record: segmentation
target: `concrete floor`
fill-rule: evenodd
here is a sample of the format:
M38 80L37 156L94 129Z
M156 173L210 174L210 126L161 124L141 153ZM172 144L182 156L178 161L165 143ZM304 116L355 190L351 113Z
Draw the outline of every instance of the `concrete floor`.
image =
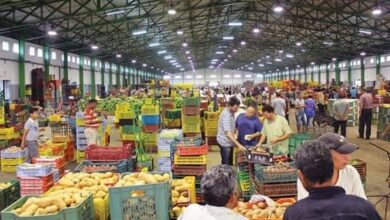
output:
M352 142L357 144L361 148L353 154L351 158L357 158L367 162L367 194L370 201L374 204L379 201L380 198L372 197L370 196L381 195L389 195L389 186L385 181L389 173L389 161L386 153L380 150L371 144L372 143L376 144L390 151L390 143L378 140L376 140L376 126L372 126L372 141L357 139L358 134L357 127L347 127L347 138ZM208 167L211 167L217 164L220 164L220 157L217 147L213 146L211 151L208 156ZM112 133L110 146L118 146L120 139L119 132L115 132L115 128ZM15 173L6 173L0 172L0 183L15 178ZM376 207L381 216L385 219L385 213L386 201L381 201ZM67 169L71 170L76 166L75 162L71 162L67 164ZM291 128L296 131L295 120L292 116L291 118ZM389 215L388 219L390 219Z

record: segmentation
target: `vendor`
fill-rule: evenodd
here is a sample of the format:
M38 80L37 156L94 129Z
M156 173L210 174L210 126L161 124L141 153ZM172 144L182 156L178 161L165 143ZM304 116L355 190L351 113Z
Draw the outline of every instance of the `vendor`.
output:
M21 149L27 148L27 156L25 162L28 163L32 163L32 159L38 157L39 157L39 153L38 149L39 145L38 141L39 135L39 126L38 121L39 113L39 109L34 107L29 110L30 111L30 115L29 119L25 122L23 136L22 135L21 145Z
M206 220L245 220L248 219L235 212L232 209L237 206L239 196L236 173L232 166L225 165L219 165L212 168L205 173L201 181L201 186L204 196L205 205L192 204L186 208L182 215L177 220L199 220L197 219Z
M99 135L98 130L101 124L101 120L98 117L98 115L96 111L97 102L95 99L91 99L88 103L87 107L86 107L84 115L86 127L84 132L86 137L88 146L91 145L95 145L97 144Z
M258 138L259 137L261 136L261 130L263 126L259 119L259 117L257 117L258 106L257 106L256 102L251 102L247 107L246 112L239 115L236 120L236 128L238 132L238 142L244 146L256 146Z
M346 192L346 194L358 196L362 198L367 199L359 174L356 169L352 166L348 164L350 160L350 154L357 150L358 148L357 146L347 141L344 137L334 133L328 133L319 137L317 141L323 142L326 148L330 150L332 157L334 165L334 171L333 175L332 180L333 185L342 187ZM308 193L303 186L300 180L298 178L297 188L298 186L298 200L305 199L308 195Z
M258 146L260 147L265 141L267 138L267 144L270 148L270 152L278 155L282 154L287 155L288 151L288 140L289 136L292 132L285 117L281 116L275 114L273 107L269 105L265 105L262 109L265 118L262 131L261 132L261 137Z

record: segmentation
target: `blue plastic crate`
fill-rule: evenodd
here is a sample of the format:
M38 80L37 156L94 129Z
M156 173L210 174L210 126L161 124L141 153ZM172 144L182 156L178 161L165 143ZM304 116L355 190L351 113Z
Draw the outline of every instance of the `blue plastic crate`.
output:
M7 150L2 150L1 153L1 158L13 159L16 158L25 158L27 155L27 149L24 149L22 150L14 153L10 152L5 151Z
M133 164L132 160L123 160L116 162L94 162L87 160L86 160L82 162L73 170L76 172L83 172L92 173L90 172L81 170L86 166L103 166L105 165L114 166L117 168L112 170L98 171L92 171L95 172L109 172L107 171L118 173L123 173L131 171L130 168L132 168L132 164Z
M50 175L53 171L53 167L52 164L47 164L43 165L39 164L22 164L18 166L17 167L17 172L16 170L17 177L21 177L25 176L32 177L42 177Z
M160 123L160 115L143 115L141 116L142 122L145 125L159 125Z

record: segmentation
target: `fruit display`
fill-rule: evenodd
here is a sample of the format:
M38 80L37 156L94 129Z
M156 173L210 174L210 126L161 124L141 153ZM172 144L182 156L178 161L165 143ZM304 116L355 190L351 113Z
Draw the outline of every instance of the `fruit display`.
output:
M115 185L115 187L122 187L138 185L162 183L170 180L171 176L167 173L163 174L164 175L159 174L155 174L140 172L135 172L137 173L133 173L122 176L122 177Z
M277 162L279 163L274 163L274 165L265 167L264 172L270 173L283 172L289 172L296 171L296 167L295 169L290 163L286 162Z
M171 185L172 191L171 190L172 201L172 205L171 216L176 218L180 216L181 214L190 203L191 202L190 195L191 195L190 190L192 186L192 181L194 180L188 179L180 179L176 180L173 180Z
M130 105L134 106L135 109L139 109L143 105L142 100L134 98L135 97L127 97L113 98L109 97L109 98L103 100L99 100L96 109L99 112L103 111L104 112L114 112L117 104L130 103ZM88 99L82 99L78 101L78 107L83 111L84 111L88 102Z
M55 187L59 188L64 187L62 188L74 187L83 189L86 187L98 186L102 185L111 186L115 184L116 184L119 179L119 175L111 172L101 173L92 173L90 174L81 172L79 173L69 173L59 180L57 185L52 188L56 188Z
M13 184L9 182L5 182L7 183L0 183L0 190L6 189L7 188L11 186Z
M180 206L176 206L172 208L171 215L172 217L177 218L185 211L186 207L187 206L178 207Z
M3 150L1 150L5 153L17 153L21 151L23 151L23 149L19 147L15 146L12 146L10 147Z
M72 207L76 206L85 200L90 194L88 191L84 191L76 188L69 188L69 189L58 191L54 193L49 196L41 197L34 197L30 198L20 207L12 211L17 215L23 217L34 216L38 216L54 214L63 209L68 207Z
M94 172L98 172L109 171L116 170L117 168L116 166L106 165L87 165L82 167L81 172L85 172L89 173Z
M287 208L292 205L295 201L296 200L290 199L281 199L271 205L268 205L266 201L250 202L238 202L238 206L234 208L234 210L247 218L252 220L265 219L273 219L277 220L282 219Z

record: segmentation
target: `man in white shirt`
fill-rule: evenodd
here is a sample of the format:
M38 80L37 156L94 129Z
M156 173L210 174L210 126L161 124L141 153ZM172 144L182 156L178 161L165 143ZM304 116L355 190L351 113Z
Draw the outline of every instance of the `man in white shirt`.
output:
M326 133L319 137L317 140L321 142L328 148L331 153L332 158L334 165L334 171L333 175L332 180L333 185L342 187L348 195L354 195L362 198L367 199L360 177L356 169L352 166L348 164L350 158L350 154L357 150L358 148L356 145L349 142L342 136L334 133ZM297 183L298 191L298 200L308 197L309 193L305 189L302 184L299 178Z
M238 198L238 189L236 173L232 167L228 165L218 165L206 172L201 181L201 187L204 194L205 205L192 204L186 208L178 220L248 220L238 213L234 212L232 209L237 206Z
M280 93L276 93L276 98L272 100L271 104L274 109L275 109L275 113L280 116L285 117L286 113L286 108L287 108L285 99L281 98L281 94Z
M300 94L299 92L298 97L295 101L295 106L296 112L295 110L297 126L298 133L302 133L304 128L306 127L306 116L304 110L305 106L305 102L301 93Z

